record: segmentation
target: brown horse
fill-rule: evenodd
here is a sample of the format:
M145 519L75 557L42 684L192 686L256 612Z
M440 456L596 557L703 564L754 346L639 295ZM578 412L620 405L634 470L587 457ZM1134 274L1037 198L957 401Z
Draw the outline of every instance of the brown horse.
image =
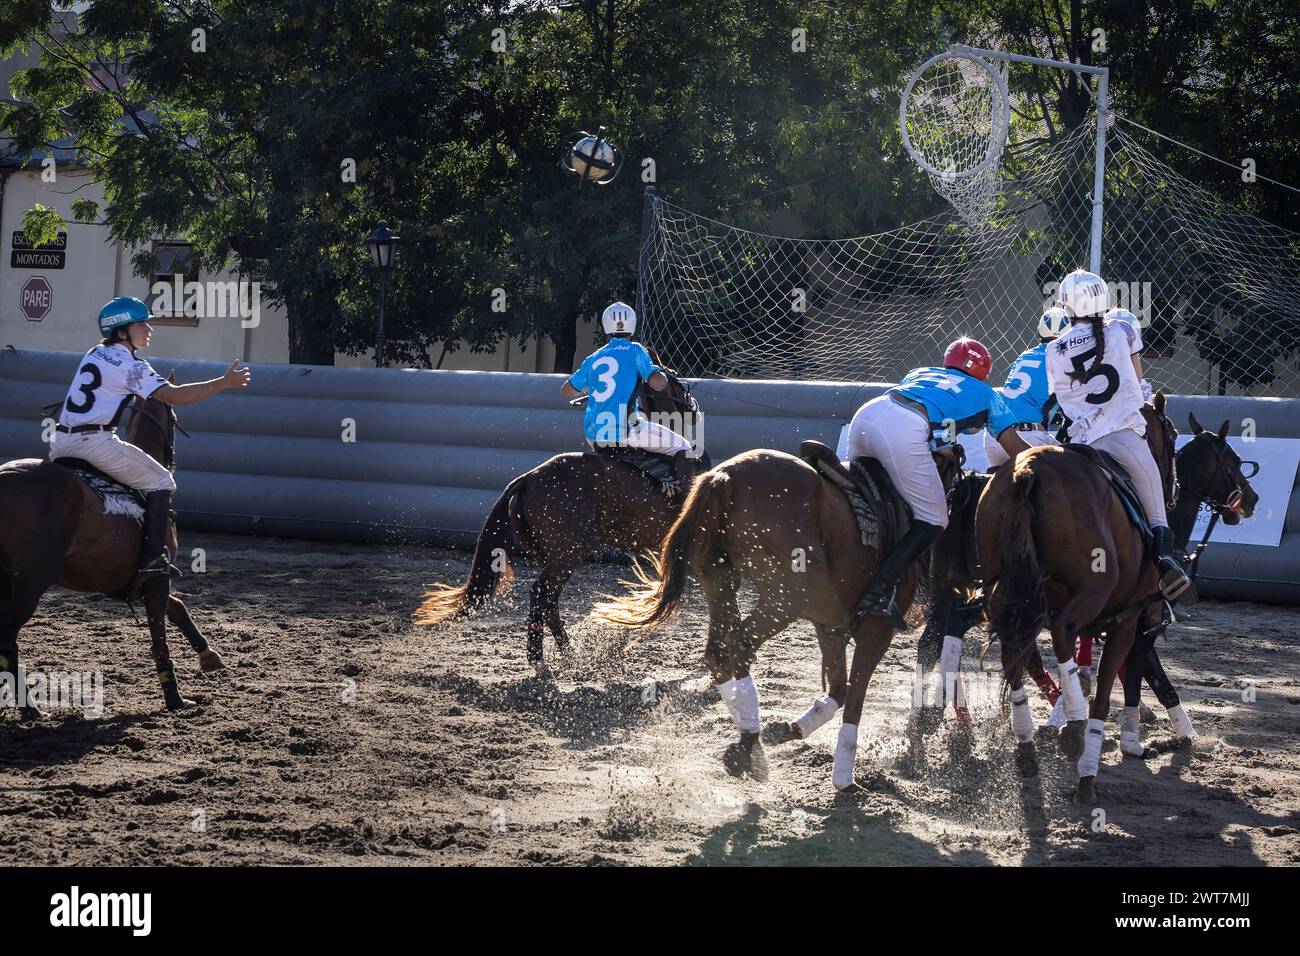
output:
M1143 540L1101 470L1076 451L1050 446L1033 448L1018 455L1012 468L999 469L981 496L976 519L980 562L988 603L989 628L1001 640L1003 675L1011 689L1013 726L1022 747L1033 747L1025 738L1027 708L1022 683L1026 664L1035 651L1036 636L1046 621L1060 670L1067 721L1058 742L1070 759L1078 759L1078 798L1089 805L1096 802L1095 782L1112 688L1119 668L1133 646L1141 617L1162 602L1157 569ZM1146 436L1171 504L1175 494L1174 441L1177 431L1164 415L1165 397L1159 392L1153 406L1143 406ZM1108 635L1090 711L1081 687L1074 658L1077 637L1084 631Z
M544 659L544 632L549 629L561 654L570 644L559 609L559 597L566 583L583 562L606 547L634 553L655 548L678 514L686 489L669 498L659 482L617 456L597 451L559 454L510 482L490 511L479 534L468 578L462 586L432 585L414 615L416 625L431 625L466 617L482 609L513 580L513 565L519 558L530 558L541 570L530 592L526 647L527 659L541 677L550 673ZM670 374L670 388L662 394L643 386L636 395L647 413L688 414L689 392Z
M681 602L689 569L706 595L710 621L704 661L737 723L741 739L728 747L723 760L729 773L764 779L768 769L760 737L757 693L749 673L760 645L800 618L814 623L828 692L794 722L773 722L760 733L770 744L805 738L844 707L832 778L837 790L852 788L858 725L869 680L892 640L893 622L887 617L865 615L853 633L849 631L857 601L872 580L880 558L878 549L864 545L852 510L843 493L802 460L775 450L754 450L729 459L697 479L681 513L664 540L652 574L640 572L640 586L624 597L614 598L594 609L597 619L623 627L650 627L668 619ZM913 601L920 566L914 564L901 579L895 596L900 610L905 612ZM757 588L757 606L742 618L737 599L742 577ZM851 671L845 666L848 641L856 642Z
M0 467L0 673L10 672L17 682L19 660L18 633L35 611L43 593L55 584L77 591L123 597L135 574L142 543L141 521L125 514L108 514L96 493L67 467L42 459L20 459ZM193 704L181 697L165 632L168 619L178 627L198 654L203 672L221 671L225 665L194 624L184 603L166 588L145 589L144 600L152 642L152 652L167 708L176 710ZM175 411L161 400L136 400L126 438L169 468L174 467ZM178 545L174 520L168 533L168 549L173 559Z

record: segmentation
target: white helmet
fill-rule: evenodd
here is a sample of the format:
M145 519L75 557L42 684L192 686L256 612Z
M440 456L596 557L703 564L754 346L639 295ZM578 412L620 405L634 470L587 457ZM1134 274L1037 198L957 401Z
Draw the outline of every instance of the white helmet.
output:
M1067 275L1060 283L1058 293L1058 302L1074 318L1088 317L1105 313L1108 306L1108 289L1106 283L1100 276L1079 268Z
M608 335L621 334L634 334L636 329L637 317L633 308L621 301L617 301L605 309L602 315L602 323L604 332Z
M1133 334L1130 338L1140 347L1142 342L1142 322L1135 314L1126 309L1116 307L1109 310L1105 316L1106 320L1114 320L1122 322L1129 326Z
M1043 313L1038 324L1038 334L1041 339L1054 339L1062 335L1069 328L1070 320L1068 313L1062 308L1058 306L1049 309Z

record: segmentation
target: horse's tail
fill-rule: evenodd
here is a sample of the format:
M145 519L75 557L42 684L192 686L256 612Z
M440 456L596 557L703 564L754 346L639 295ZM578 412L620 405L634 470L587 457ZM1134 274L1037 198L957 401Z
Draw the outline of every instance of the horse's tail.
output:
M721 531L722 505L728 479L725 473L714 471L705 474L694 483L679 515L663 540L659 555L651 558L653 567L649 573L638 561L632 564L637 581L630 593L599 603L593 608L592 615L597 620L623 627L640 628L654 626L674 614L684 592L692 547L709 548Z
M462 586L435 584L429 587L413 618L416 625L430 625L468 616L484 606L513 580L512 561L522 550L519 532L526 531L522 515L516 506L522 485L529 476L524 474L508 484L488 514L478 538L468 578Z
M1000 570L996 584L998 599L990 602L990 626L1004 646L1022 666L1029 660L1038 633L1047 619L1047 608L1042 575L1033 534L1034 502L1036 475L1028 463L1015 466L1010 493L1010 503L1003 515L999 547Z

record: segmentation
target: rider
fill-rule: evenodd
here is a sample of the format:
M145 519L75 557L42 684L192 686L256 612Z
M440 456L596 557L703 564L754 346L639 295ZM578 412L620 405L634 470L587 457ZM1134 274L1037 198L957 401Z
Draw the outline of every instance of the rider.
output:
M950 344L945 353L942 366L913 369L898 385L860 407L849 425L848 452L850 459L867 456L879 459L898 491L912 508L913 520L907 532L880 564L876 574L854 611L855 622L866 613L898 617L894 589L905 570L935 541L949 520L946 493L932 454L937 451L951 451L958 434L974 434L984 427L991 409L1001 406L1001 399L985 381L992 366L988 350L979 342L965 337Z
M139 569L129 589L134 593L148 580L178 573L167 559L166 539L171 499L176 487L172 473L147 453L117 437L116 430L121 414L133 395L142 399L156 398L170 405L188 405L229 389L245 389L251 377L247 369L237 369L234 361L219 379L185 385L168 384L136 351L147 347L153 330L148 306L138 298L123 296L109 300L100 311L98 321L103 340L86 353L65 397L51 442L49 458L80 458L125 485L143 492L146 504L143 525L143 543Z
M606 345L586 358L579 368L561 385L562 396L572 399L587 393L583 427L588 443L597 450L622 446L657 453L671 458L676 487L684 487L694 473L687 459L692 446L687 439L673 430L639 416L631 418L630 407L641 380L645 380L657 391L668 389L668 379L654 362L645 346L632 340L637 320L635 311L625 303L618 300L603 311L602 326L609 339Z
M1138 353L1142 347L1135 328L1127 322L1106 318L1108 287L1099 275L1079 269L1064 277L1059 287L1059 302L1070 315L1072 327L1047 349L1049 385L1069 420L1070 441L1091 445L1110 453L1129 474L1152 528L1163 594L1173 601L1192 584L1175 553L1173 536L1167 521L1163 488L1157 464L1146 440L1146 423L1141 411L1143 403Z
M1012 460L1002 445L1015 446L1021 451L1033 446L1056 444L1055 423L1060 417L1059 406L1050 394L1046 369L1046 345L1061 335L1070 326L1068 314L1059 306L1043 312L1038 324L1039 344L1023 352L1012 364L1005 383L998 391L1003 401L1000 413L990 415L984 443L989 469L996 467Z

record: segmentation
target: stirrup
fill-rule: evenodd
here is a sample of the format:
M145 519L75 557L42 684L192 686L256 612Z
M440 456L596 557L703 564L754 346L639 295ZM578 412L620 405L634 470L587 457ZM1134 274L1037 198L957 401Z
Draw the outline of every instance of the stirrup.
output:
M1173 567L1163 571L1160 584L1161 592L1167 602L1189 604L1197 603L1199 596L1191 579L1181 568Z
M907 624L896 602L896 587L891 587L881 596L868 600L868 595L864 595L855 609L852 619L852 629L854 633L865 617L872 616L889 617L896 628L906 628Z

